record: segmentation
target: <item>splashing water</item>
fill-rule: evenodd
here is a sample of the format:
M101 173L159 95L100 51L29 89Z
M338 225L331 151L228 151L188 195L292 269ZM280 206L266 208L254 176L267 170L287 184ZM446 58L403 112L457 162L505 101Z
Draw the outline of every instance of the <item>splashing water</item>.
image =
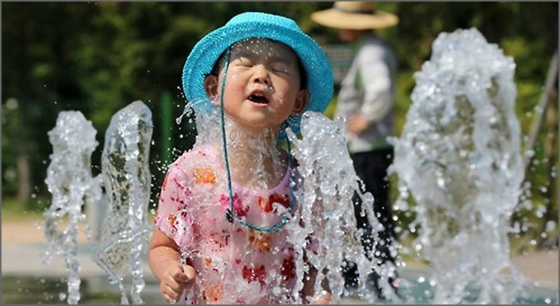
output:
M74 111L59 112L55 128L48 132L50 142L53 146L53 152L50 157L51 161L47 170L47 177L45 181L52 196L52 202L50 206L44 213L45 219L43 227L48 246L44 259L45 263L49 263L54 255L62 255L68 272L68 291L67 300L68 304L77 304L80 299L80 279L79 274L81 267L77 257L78 249L78 225L85 222L86 217L81 211L82 205L86 203L93 205L98 204L101 196L98 179L91 176L91 154L97 145L95 138L96 132L91 123L85 119L81 112Z
M301 229L296 229L301 225L296 222L289 223L292 243L299 249L304 249L306 242L305 237L312 234L318 239L318 249L314 252L307 252L307 259L320 271L330 271L326 274L331 290L334 303L339 303L344 291L344 282L340 270L344 263L344 259L356 263L359 276L359 289L354 293L361 298L371 301L377 300L377 296L366 287L367 276L373 269L380 277L379 285L388 299L399 303L400 299L395 293L388 281L390 277L396 277L396 266L388 261L382 265L373 264L366 256L360 241L364 239L374 239L374 246L379 240L376 233L384 229L373 213L373 197L371 193L359 191L359 179L355 172L345 141L344 123L339 120L332 121L320 113L308 111L303 114L301 124L301 140L291 130L287 130L288 138L294 145L292 152L299 164L303 187L295 196L302 205L302 217L303 225ZM362 213L366 214L373 229L372 238L361 237L367 233L357 229L352 198L356 191L362 200ZM321 276L315 281L315 292L320 291ZM373 254L369 254L372 259Z
M285 131L292 146L291 154L297 162L299 179L291 182L291 186L299 186L293 194L301 208L301 215L294 215L286 225L287 241L293 245L295 255L295 273L297 282L293 289L293 295L297 296L303 285L302 281L307 270L305 260L311 263L320 271L326 271L325 275L320 272L314 284L315 292L320 292L322 279L327 279L332 293L333 303L339 303L344 293L344 281L341 271L345 259L356 263L360 278L359 287L355 293L362 298L375 301L379 298L365 286L367 275L375 270L380 276L379 284L386 294L387 300L400 301L388 281L389 277L396 277L396 267L390 262L380 265L374 264L366 257L361 242L363 232L357 230L352 198L356 190L364 203L363 208L368 217L373 228L373 237L367 238L378 242L377 231L383 229L373 211L373 196L369 192L362 194L359 190L357 177L344 140L344 124L339 121L332 121L320 113L308 111L303 114L301 125L301 139L289 129ZM183 115L196 114L197 140L192 150L220 140L222 135L218 127L222 124L218 109L210 111L199 109L198 102L187 105ZM226 118L227 141L229 146L238 148L245 145L231 128L231 122ZM251 161L251 172L263 182L269 174L262 167L261 156ZM247 283L237 294L244 296L258 296L259 288L253 288L254 283ZM257 139L250 143L251 150L265 152L269 149ZM309 251L309 237L314 237L313 252ZM211 262L221 262L221 257L211 257ZM273 290L280 295L286 288L276 288ZM183 257L193 256L192 251L188 251ZM264 189L271 186L257 186ZM294 301L284 300L289 303Z
M434 304L460 303L464 301L467 287L472 286L480 291L476 302L508 304L513 302L524 280L509 261L508 220L521 192L520 186L524 176L520 146L520 126L514 110L516 91L513 81L515 65L512 58L505 56L495 44L489 44L477 30L473 28L452 33L441 33L434 42L432 58L414 76L417 83L411 96L413 103L409 109L403 131L399 139L391 139L395 146L395 155L392 170L399 175L401 195L396 206L405 207L409 189L417 204L416 209L419 231L418 243L431 263L436 288Z
M102 157L102 174L107 200L109 206L107 216L103 225L100 239L94 257L95 262L108 274L112 284L118 284L121 294L121 304L129 304L124 288L124 278L128 275L132 275L131 299L134 304L142 304L140 293L145 285L141 261L148 237L153 228L148 224L146 219L150 195L149 149L153 130L151 112L147 106L140 101L135 101L115 114L112 118L106 134Z

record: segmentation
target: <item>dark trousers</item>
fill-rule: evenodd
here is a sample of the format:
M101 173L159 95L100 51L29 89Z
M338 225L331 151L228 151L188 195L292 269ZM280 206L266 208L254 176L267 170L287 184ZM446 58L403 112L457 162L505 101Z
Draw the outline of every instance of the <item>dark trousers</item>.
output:
M362 193L368 191L374 196L373 210L377 218L384 227L384 231L378 232L379 241L373 246L372 232L372 228L368 221L367 216L361 216L361 207L362 203L360 198L356 193L353 198L354 212L357 223L358 229L364 229L364 234L362 237L362 244L367 255L375 247L374 256L377 264L382 264L388 261L395 262L395 259L391 256L390 247L395 238L394 223L392 216L392 212L389 200L389 194L390 188L387 171L393 160L393 148L387 148L378 150L351 154L357 176L362 180L360 185ZM353 287L357 286L357 278L358 274L355 265L348 263L347 267L343 267L343 273L347 287ZM373 271L369 278L374 282L374 290L378 291L378 295L381 295L380 289L377 285L378 276ZM374 260L369 255L369 260Z

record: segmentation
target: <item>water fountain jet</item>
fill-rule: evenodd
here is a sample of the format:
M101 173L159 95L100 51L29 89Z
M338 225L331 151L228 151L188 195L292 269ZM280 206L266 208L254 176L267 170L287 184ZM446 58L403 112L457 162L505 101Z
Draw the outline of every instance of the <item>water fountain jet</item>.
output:
M121 305L129 303L124 287L124 278L132 275L131 299L134 304L143 304L140 294L145 285L143 274L142 261L149 237L153 228L147 221L147 216L150 192L151 175L149 169L149 154L153 127L151 112L147 106L141 101L135 101L113 115L109 126L106 132L105 142L102 155L102 174L105 191L105 198L108 205L107 214L103 224L100 238L94 256L94 261L109 275L110 283L118 285L121 295Z
M49 243L44 262L49 262L54 254L62 255L68 270L68 304L77 304L80 299L80 264L78 260L78 227L80 222L85 224L86 217L82 210L84 204L99 210L106 202L108 207L98 243L92 259L109 275L110 284L118 285L121 295L121 304L129 303L124 287L124 278L130 274L132 278L131 299L134 304L142 304L140 293L145 286L142 263L143 255L152 227L146 220L150 195L149 149L151 144L152 128L151 112L143 102L135 101L115 114L107 130L102 157L102 173L93 179L91 172L91 155L97 145L95 138L96 131L80 112L74 111L60 112L55 129L49 132L50 141L53 146L53 152L48 170L46 182L52 195L52 204L45 212L44 230L46 238ZM60 222L66 218L67 224L64 229L60 229ZM87 237L90 238L90 228L86 223Z
M67 298L68 304L77 304L80 299L80 279L79 274L81 267L77 257L78 253L78 226L86 223L86 217L81 210L83 204L96 205L101 197L101 190L99 186L98 178L93 178L91 172L91 154L97 146L95 139L96 131L80 112L74 111L59 112L55 128L48 132L50 142L53 146L53 152L50 157L51 161L47 170L47 177L45 181L52 196L52 201L50 206L44 213L45 218L43 228L48 245L44 259L44 263L49 263L54 255L59 255L63 256L68 275L67 283L68 287L68 296L61 294L61 300ZM89 236L89 231L86 231L86 236Z
M401 191L406 191L396 204L404 202L409 190L417 204L416 208L419 236L416 243L420 245L433 270L433 279L436 285L434 303L460 303L465 301L469 286L474 286L479 292L476 303L513 303L523 284L523 278L511 263L509 257L509 219L518 200L524 175L520 141L520 128L514 107L516 92L513 77L515 66L512 58L504 55L497 45L488 43L475 28L449 33L441 33L434 42L432 56L414 76L417 83L411 96L413 103L409 109L401 137L392 140L395 146L395 156L391 171L398 174Z

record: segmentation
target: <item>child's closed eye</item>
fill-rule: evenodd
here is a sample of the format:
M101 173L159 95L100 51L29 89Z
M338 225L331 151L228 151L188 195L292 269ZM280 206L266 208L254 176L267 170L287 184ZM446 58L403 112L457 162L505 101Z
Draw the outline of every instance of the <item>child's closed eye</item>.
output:
M276 62L278 63L273 63L271 66L271 70L276 73L289 74L291 74L292 70L290 66L290 65L287 64L282 62Z
M250 59L249 59L245 57L241 57L235 60L231 63L237 67L244 67L249 68L255 65L254 64Z

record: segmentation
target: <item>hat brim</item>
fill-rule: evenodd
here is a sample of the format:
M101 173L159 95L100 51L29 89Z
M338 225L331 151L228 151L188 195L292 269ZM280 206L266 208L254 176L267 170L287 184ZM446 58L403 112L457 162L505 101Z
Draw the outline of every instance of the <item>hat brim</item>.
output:
M196 104L200 101L203 107L210 109L214 107L210 102L204 88L204 79L210 72L221 54L231 45L242 40L250 38L265 38L283 43L292 48L298 56L305 70L307 78L307 89L310 95L310 99L306 107L301 113L309 110L319 112L324 112L333 96L333 85L332 70L326 55L320 46L310 37L302 32L275 22L270 19L279 17L269 17L265 14L254 13L261 21L253 19L247 21L224 26L209 33L198 42L192 50L185 63L182 77L183 89L188 101ZM299 133L300 115L292 115L289 119L289 126L295 133Z
M350 13L332 8L325 10L316 12L311 15L312 20L322 25L339 29L353 29L357 30L374 29L378 29L385 28L397 25L400 19L395 15L387 12L377 11L373 14L355 13Z

